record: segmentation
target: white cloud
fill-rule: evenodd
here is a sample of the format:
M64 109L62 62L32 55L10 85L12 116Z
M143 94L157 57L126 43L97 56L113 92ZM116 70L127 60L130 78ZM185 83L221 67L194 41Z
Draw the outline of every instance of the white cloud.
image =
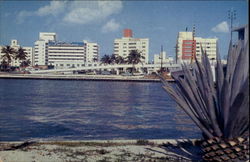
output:
M51 1L48 5L41 7L35 11L28 11L24 10L20 12L19 13L17 17L18 21L18 22L23 23L24 19L30 16L47 16L51 15L54 16L61 21L65 23L76 24L89 24L89 23L101 21L106 19L110 16L112 15L120 12L123 6L121 1Z
M51 1L50 4L43 7L39 8L36 12L37 15L42 16L50 15L50 14L55 16L56 15L63 12L66 6L66 1Z
M118 23L113 19L112 19L106 23L102 28L102 32L104 33L117 31L120 27L120 24Z
M224 33L228 33L229 31L229 26L227 22L225 21L224 21L220 23L211 29L213 32L217 32L218 33L219 32Z
M109 16L113 14L118 13L122 8L122 2L120 1L73 1L69 7L69 12L67 13L63 19L66 22L80 24L87 24L93 22L94 22L105 19Z
M32 12L26 11L25 10L20 12L19 12L17 16L17 23L19 24L24 22L26 17L32 16L34 14Z

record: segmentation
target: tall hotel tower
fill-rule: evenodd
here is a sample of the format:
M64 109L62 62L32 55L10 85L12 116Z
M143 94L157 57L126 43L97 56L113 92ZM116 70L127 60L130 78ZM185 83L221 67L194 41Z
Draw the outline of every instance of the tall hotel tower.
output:
M142 62L147 63L148 63L148 59L149 45L149 39L147 38L133 38L133 33L131 29L124 29L123 33L123 37L119 39L115 39L114 42L114 54L121 56L124 58L126 58L129 54L131 50L137 50L146 58L142 60Z
M216 52L217 42L217 38L208 38L194 37L192 32L184 31L186 32L179 32L177 40L176 58L178 61L179 62L183 62L190 63L193 55L200 61L201 60L202 50L206 51L207 54L209 59L212 60L216 60Z

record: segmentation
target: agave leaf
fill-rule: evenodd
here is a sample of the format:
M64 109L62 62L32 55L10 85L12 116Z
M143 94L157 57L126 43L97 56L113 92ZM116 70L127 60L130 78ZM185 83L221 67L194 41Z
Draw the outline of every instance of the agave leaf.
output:
M205 98L206 97L205 90L204 80L206 80L204 74L205 76L205 71L202 65L196 60L197 70L195 70L196 72L196 76L198 76L197 79L198 87L201 93L202 97L203 98Z
M202 112L200 111L199 110L199 106L196 101L196 99L195 99L191 89L190 89L188 85L184 80L184 79L182 80L181 78L180 83L181 87L180 85L179 87L181 90L183 94L187 100L190 104L190 108L194 111L197 116L199 116L199 118L203 118L201 117L204 116Z
M240 132L236 134L238 135L233 136L235 137L240 136L249 135L249 117L246 117L246 120L244 124L243 122L244 126L243 124L244 127L238 131Z
M215 106L214 102L215 102L213 97L212 92L211 90L207 88L206 90L207 98L207 106L209 114L212 124L215 134L215 136L220 137L222 136L222 133L219 127L216 114L215 111Z
M220 126L224 125L223 124L223 123L222 106L220 101L222 100L221 95L220 95L222 91L224 76L222 64L220 58L220 54L218 48L218 44L217 47L217 59L216 57L217 63L215 64L217 64L215 73L216 75L216 89L217 101L217 105L218 121Z
M183 97L181 92L178 86L176 86L176 88L171 87L169 84L165 84L167 85L163 87L168 93L169 91L169 93L178 104L188 115L194 122L204 133L207 137L212 138L213 136L211 132L209 130L205 125L204 123L202 124L200 120L198 118L194 113L195 112L191 110L193 109L189 109L189 106L186 99Z
M236 124L241 118L248 117L249 113L249 79L248 77L245 81L245 82L241 88L241 89L234 101L233 105L231 106L230 111L229 122L228 122L226 130L225 135L226 136L232 137L232 133L238 131L234 130L236 126L240 128L245 126L244 125L243 123Z
M196 78L192 75L190 70L188 70L187 66L185 66L183 67L184 75L184 80L181 80L181 84L184 89L185 92L186 90L186 95L189 100L192 104L195 110L199 115L202 119L203 120L209 120L209 118L206 110L203 104L202 103L201 98L197 95L199 95L197 92L197 85L195 83Z
M233 130L235 130L232 135L232 137L237 137L241 136L247 132L249 128L249 116L245 116L239 120L238 119L238 124L237 122L236 126L240 125L242 127L237 127Z
M248 53L246 56L245 53L246 52L245 49L247 48L242 49L241 47L238 52L239 54L236 64L234 72L232 78L232 82L231 89L235 90L232 92L231 99L231 105L234 100L234 99L239 92L240 88L241 90L241 85L243 85L245 80L244 81L245 76L247 76L249 71L248 64L249 64L248 57ZM243 44L242 42L241 44Z
M232 74L234 67L234 61L235 61L237 57L235 53L236 49L237 48L233 48L232 41L230 41L230 43L228 53L227 63L226 74L225 79L229 82L230 82Z
M230 104L230 91L229 84L227 80L228 79L225 79L223 85L221 95L221 100L220 100L223 110L222 108L223 122L224 120L223 125L223 126L224 132L228 121L229 112Z
M209 59L202 48L202 61L201 63L196 59L195 65L191 71L184 63L182 77L179 75L173 75L173 77L176 81L176 87L171 89L168 83L165 88L175 100L178 104L190 117L201 130L205 134L206 138L218 137L229 138L233 138L240 136L249 131L249 89L249 64L248 60L249 56L249 48L248 43L244 43L239 40L237 46L233 46L231 41L229 47L226 71L225 76L224 73L217 47L216 81L216 89L214 86L213 77ZM248 41L248 37L244 39Z
M226 126L225 133L224 131L224 135L226 138L230 137L228 138L232 138L231 134L232 134L234 126L235 126L237 120L235 120L237 117L239 112L238 110L241 106L243 104L244 98L245 97L244 94L240 93L239 93L234 101L233 105L232 105L230 113L231 113L229 117L229 121Z
M182 101L186 100L184 99L183 99L176 97L172 95L171 95L173 98L184 111L194 122L201 130L208 138L213 138L213 136L211 132L203 125L193 113L189 108L188 110L188 105Z
M211 119L212 125L214 129L215 136L219 137L222 136L222 133L217 120L218 119L217 115L218 111L215 103L216 103L216 93L215 93L213 80L211 68L208 58L205 52L202 49L203 53L202 58L202 63L205 69L205 73L201 73L202 83L203 83L204 91L206 95L207 99L205 100L206 106L207 107L210 119ZM199 64L197 64L198 66L199 68Z

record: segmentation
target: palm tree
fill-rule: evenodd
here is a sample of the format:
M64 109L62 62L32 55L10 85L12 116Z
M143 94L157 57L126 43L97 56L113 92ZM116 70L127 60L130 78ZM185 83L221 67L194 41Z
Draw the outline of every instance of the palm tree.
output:
M116 54L112 54L110 57L110 64L115 64L116 62L117 55Z
M141 63L143 64L142 60L140 59L145 59L144 55L143 57L141 53L142 52L140 52L137 50L131 50L127 58L127 62L128 64L132 64L133 65L132 72L133 75L135 68L135 64Z
M230 43L227 61L226 73L224 74L219 54L217 52L216 75L216 81L214 85L214 82L211 67L209 60L206 54L206 52L202 51L202 63L196 61L192 68L183 65L183 76L172 75L176 82L175 86L171 85L165 81L164 88L173 98L177 103L190 117L203 133L203 141L201 145L204 153L203 159L207 161L231 161L232 159L236 161L245 160L249 157L249 51L248 38L246 38L247 42L245 45L243 41L238 42L237 46L233 47L231 43Z
M0 70L6 70L8 67L8 63L4 60L2 60L0 66Z
M115 61L116 64L124 64L126 62L124 58L121 56L116 56Z
M111 64L112 60L111 62L111 57L108 55L104 55L101 59L101 64Z
M3 59L2 62L7 62L7 67L5 68L8 68L12 60L13 57L14 59L14 54L16 53L15 49L11 47L8 45L6 45L6 46L2 48L1 53L3 53L2 57L0 58Z
M29 60L24 60L20 63L20 67L26 67L30 65L31 63L32 62L28 59Z
M98 60L98 58L94 57L93 60L93 62L97 62Z
M21 46L16 52L15 57L16 61L17 59L22 61L26 60L27 56L27 52L25 52L25 51Z

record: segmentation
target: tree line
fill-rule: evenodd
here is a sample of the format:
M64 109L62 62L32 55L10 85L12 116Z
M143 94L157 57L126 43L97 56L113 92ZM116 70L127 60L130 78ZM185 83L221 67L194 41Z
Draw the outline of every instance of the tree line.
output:
M135 66L133 65L140 63L142 63L143 65L142 59L146 59L145 58L142 54L142 53L137 50L131 50L128 56L124 58L124 57L114 54L110 55L104 55L101 59L101 64L132 64L133 66L132 71L131 69L132 74L133 74L135 70Z
M5 45L1 50L2 55L0 59L1 59L0 68L0 69L4 71L8 71L13 68L11 68L11 62L15 60L19 60L20 62L19 68L20 67L26 67L30 65L31 63L32 62L28 59L27 58L27 52L21 47L20 47L17 49L15 49L8 45Z
M141 52L140 52L137 50L131 50L131 51L128 56L124 58L124 57L114 54L110 55L105 55L100 59L102 60L100 60L102 64L135 64L142 63L142 59L146 59L144 58L146 57L142 56Z

